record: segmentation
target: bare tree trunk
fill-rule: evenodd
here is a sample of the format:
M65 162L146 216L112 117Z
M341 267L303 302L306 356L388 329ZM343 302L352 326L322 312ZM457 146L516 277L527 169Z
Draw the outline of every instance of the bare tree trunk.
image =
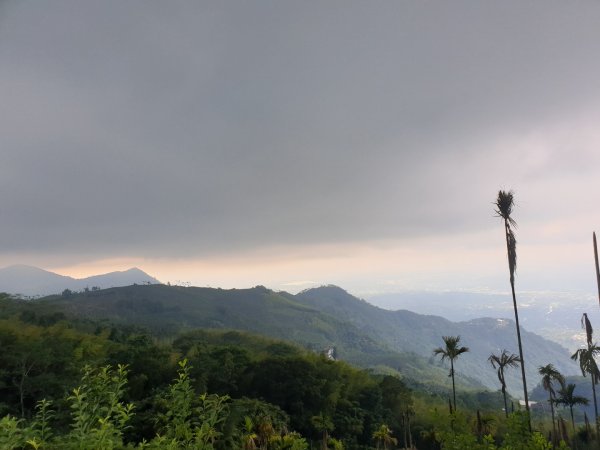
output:
M553 430L553 438L552 442L554 447L557 440L557 433L555 421L555 415L553 403L552 393L550 391L549 396L549 400L551 411Z
M406 412L405 414L404 412L402 416L403 420L403 431L404 447L407 448L408 444L408 433L406 423L408 420L408 413Z
M407 413L408 432L409 442L410 449L413 449L412 432L411 434L410 423L410 413Z
M505 415L507 419L508 417L508 409L506 393L506 389L504 385L501 388L503 396L505 409Z
M24 387L25 381L29 373L33 367L33 364L27 366L26 360L21 362L21 369L20 378L18 384L13 380L17 387L19 391L19 396L21 413L21 417L25 419L25 414L24 399L25 391Z
M598 291L599 299L599 303L600 301L600 271L598 258L598 254L596 236L595 232L593 232L593 242L594 250L595 264L597 280Z
M456 411L456 401L455 384L454 369L453 365L453 361L454 360L450 359L451 365L452 384L453 394L453 406L455 413Z

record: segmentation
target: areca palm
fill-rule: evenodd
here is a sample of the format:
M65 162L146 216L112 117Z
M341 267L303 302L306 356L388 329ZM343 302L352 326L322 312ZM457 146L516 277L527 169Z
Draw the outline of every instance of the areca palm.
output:
M518 367L520 359L517 355L513 354L509 354L507 350L503 350L500 355L491 354L488 360L494 369L497 369L498 378L501 384L501 389L503 396L504 400L505 412L507 418L508 416L508 410L506 394L506 384L505 380L504 373L505 368L510 367Z
M387 450L389 445L397 445L397 439L392 436L392 432L390 428L386 424L382 424L372 435L373 439L377 442L377 449L380 449L380 445L383 444L383 448Z
M334 430L334 425L330 417L322 412L319 415L311 417L311 422L312 424L318 432L322 433L322 449L326 450L328 446L329 436L329 432Z
M554 389L553 382L557 380L562 387L566 381L563 376L552 364L548 364L545 366L540 366L538 369L538 373L543 376L541 381L543 389L549 393L549 400L551 411L553 428L553 432L555 437L557 436L556 429L554 407L554 403L556 395L556 391Z
M514 276L516 269L517 262L516 245L516 240L513 229L517 225L511 215L514 204L513 191L507 192L500 190L495 204L497 208L495 212L502 218L504 222L510 280L515 318L518 344L524 395L525 404L527 412L529 413L529 407L527 387L525 371L525 367L520 330L518 311L515 292ZM531 424L529 421L529 427L531 430Z
M553 401L557 404L561 404L565 407L569 406L572 423L573 431L575 431L575 426L573 412L573 407L577 405L586 405L590 402L587 398L580 396L574 395L575 384L570 383L567 385L562 387L558 392L558 397Z
M579 361L580 368L583 376L590 373L591 379L595 413L596 429L598 433L598 419L598 411L595 385L600 381L600 371L595 360L596 355L600 354L600 347L593 343L593 329L586 313L584 313L581 320L582 326L586 332L586 338L587 348L583 349L578 349L571 357L574 361Z
M469 347L459 346L460 336L443 336L443 340L445 344L445 347L439 347L433 350L434 355L441 355L441 361L444 361L446 358L450 360L451 368L449 374L452 378L453 402L454 411L456 411L456 397L455 388L454 365L454 361L462 354L469 351Z

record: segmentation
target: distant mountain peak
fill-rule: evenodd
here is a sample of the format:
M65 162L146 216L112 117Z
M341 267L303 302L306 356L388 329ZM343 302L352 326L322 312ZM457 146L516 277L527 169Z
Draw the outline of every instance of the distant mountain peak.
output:
M332 284L307 289L298 293L295 297L302 302L311 304L315 302L322 303L326 303L330 305L336 305L337 308L343 308L356 307L363 308L367 303L366 301L352 295L342 288ZM335 313L332 309L329 313Z
M302 290L299 294L302 294L318 292L335 292L350 295L346 290L336 285L332 284L325 284L327 285L316 286L318 287L313 287Z
M77 291L93 287L105 288L116 287L138 284L159 284L158 280L136 267L131 268L124 271L117 271L78 279L62 275L30 265L18 264L0 269L0 292L6 292L11 294L27 296L41 296L61 293L65 289Z
M35 266L23 264L13 264L15 265L10 265L0 269L0 271L25 272L50 273L52 273L46 270Z
M147 275L144 271L137 267L133 267L122 271L117 271L115 272L130 273L142 273L146 275Z

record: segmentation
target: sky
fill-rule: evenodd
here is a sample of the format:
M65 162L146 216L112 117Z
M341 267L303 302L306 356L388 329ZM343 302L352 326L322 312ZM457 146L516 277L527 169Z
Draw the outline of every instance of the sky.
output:
M260 285L294 292L311 286L333 283L361 295L410 290L504 291L509 290L503 226L492 205L500 189L515 192L518 251L517 290L596 292L591 234L600 224L600 3L593 1L414 2L146 1L80 1L26 2L3 0L0 11L0 266L27 263L76 278L136 266L163 281L227 288Z

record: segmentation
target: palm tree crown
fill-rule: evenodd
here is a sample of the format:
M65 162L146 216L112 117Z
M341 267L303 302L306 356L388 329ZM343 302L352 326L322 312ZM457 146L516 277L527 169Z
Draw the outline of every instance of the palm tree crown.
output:
M381 444L383 444L383 448L387 449L389 445L397 445L398 442L396 438L392 436L392 432L390 428L386 424L382 424L372 435L373 439L377 441L377 449L379 449Z
M520 362L520 358L514 354L509 354L507 350L503 350L501 354L499 355L492 354L488 359L493 368L497 370L499 380L504 389L506 386L504 375L504 369L507 367L518 367Z
M564 376L551 364L547 364L546 366L541 366L538 368L538 372L542 377L542 386L544 390L548 392L553 396L557 393L556 392L553 387L553 382L557 380L562 387L565 382Z
M454 361L460 354L470 351L468 347L459 347L460 336L443 336L442 338L445 344L445 348L439 347L433 350L435 355L441 355L441 361L444 361L447 357L450 361Z
M574 395L574 390L577 385L570 383L558 390L558 396L555 401L556 404L561 404L565 406L586 405L590 402L586 397Z

